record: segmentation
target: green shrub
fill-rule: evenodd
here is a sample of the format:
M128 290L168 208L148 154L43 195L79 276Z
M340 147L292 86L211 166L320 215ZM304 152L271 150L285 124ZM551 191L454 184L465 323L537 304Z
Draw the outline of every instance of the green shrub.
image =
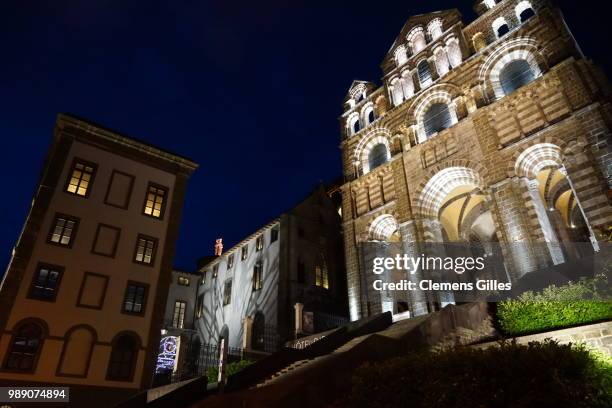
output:
M508 335L517 335L590 323L612 319L612 304L610 294L610 287L607 279L604 275L591 279L585 279L562 286L549 286L540 293L526 292L517 299L503 301L498 304L497 318L503 332Z
M369 407L454 408L544 408L548 407L599 408L612 406L611 368L610 359L598 360L582 346L560 345L551 341L526 345L507 343L484 350L469 348L448 349L436 353L430 352L416 353L374 364L367 364L357 369L352 377L350 393L334 403L332 407Z
M253 363L253 361L247 360L239 360L241 361L233 362L229 363L226 368L226 373L227 377L228 377L242 370ZM208 367L207 373L208 383L216 383L218 379L218 366Z

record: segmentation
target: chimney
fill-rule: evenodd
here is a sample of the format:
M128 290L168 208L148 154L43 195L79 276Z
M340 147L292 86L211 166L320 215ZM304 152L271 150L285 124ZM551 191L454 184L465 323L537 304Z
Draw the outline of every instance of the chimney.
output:
M221 256L223 251L223 247L222 238L218 238L217 240L216 238L214 249L215 247L214 254L216 256Z

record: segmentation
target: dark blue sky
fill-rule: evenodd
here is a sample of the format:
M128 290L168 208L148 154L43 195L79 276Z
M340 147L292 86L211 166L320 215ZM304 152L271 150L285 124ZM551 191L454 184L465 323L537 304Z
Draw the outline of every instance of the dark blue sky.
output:
M329 181L340 175L339 126L342 99L353 78L380 81L380 62L409 15L455 7L461 10L466 21L473 19L472 1L306 1L302 0L240 1L166 1L56 0L52 1L4 0L0 20L0 133L4 146L0 175L6 198L0 204L3 226L0 242L0 259L7 260L24 221L58 112L69 112L194 159L202 165L189 184L175 265L192 269L198 256L211 254L215 237L223 237L228 247L300 200L321 180ZM598 13L599 1L559 1L572 30L586 53L611 73L612 62L607 45L611 31L606 12Z

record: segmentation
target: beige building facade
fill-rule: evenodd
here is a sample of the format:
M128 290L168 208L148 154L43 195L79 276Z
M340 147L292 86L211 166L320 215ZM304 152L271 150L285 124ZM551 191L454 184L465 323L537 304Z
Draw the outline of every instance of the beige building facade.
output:
M31 208L0 288L0 354L1 358L0 383L8 385L60 384L71 387L71 402L88 401L86 406L108 406L150 385L157 355L167 293L171 278L172 262L187 179L197 166L194 162L132 139L69 115L59 115L52 143Z
M372 293L364 242L401 242L407 254L419 254L419 242L455 242L499 245L507 274L514 282L529 272L584 256L585 244L578 248L571 243L584 242L591 252L598 251L599 232L610 226L612 215L608 194L612 178L609 140L612 121L609 84L602 71L581 53L559 10L544 0L488 0L476 2L477 19L466 25L456 9L410 17L382 62L382 87L367 81L354 81L348 92L341 117L343 170L345 179L342 211L351 320L388 310L398 313L397 305L385 305L378 294ZM435 309L441 300L414 293L406 299L411 314L418 315Z

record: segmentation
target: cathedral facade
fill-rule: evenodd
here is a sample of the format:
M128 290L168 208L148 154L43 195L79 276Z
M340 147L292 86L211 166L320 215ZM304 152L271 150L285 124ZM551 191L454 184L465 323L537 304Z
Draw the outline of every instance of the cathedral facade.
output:
M527 273L582 257L586 247L598 252L602 233L612 222L612 213L608 193L612 180L612 160L609 144L612 109L609 100L609 84L601 70L582 54L560 11L545 0L484 0L473 6L479 17L466 25L456 9L409 17L381 64L382 86L366 81L354 81L345 99L341 119L344 184L342 208L350 315L352 320L388 310L398 314L398 303L413 316L429 312L440 306L440 300L412 292L403 302L388 302L371 289L372 273L366 267L368 255L363 246L369 242L397 242L407 254L418 254L420 243L436 242L491 243L498 245L506 274L514 282ZM575 242L587 243L577 249Z

